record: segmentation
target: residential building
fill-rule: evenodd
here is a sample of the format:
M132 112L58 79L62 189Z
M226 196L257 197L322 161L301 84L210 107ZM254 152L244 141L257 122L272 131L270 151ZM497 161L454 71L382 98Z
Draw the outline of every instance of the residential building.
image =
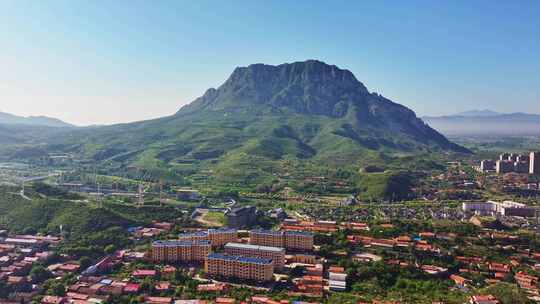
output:
M530 165L529 161L518 161L514 162L514 172L519 173L529 173L530 169Z
M540 174L540 152L531 152L530 155L529 159L530 159L529 173L532 174Z
M272 259L236 256L218 253L212 253L208 255L205 264L205 270L208 275L230 278L234 278L264 282L272 281L274 269Z
M496 172L499 174L507 173L515 171L514 170L514 162L507 160L497 160L496 163Z
M255 245L277 247L281 247L292 250L312 250L313 246L313 234L309 232L297 231L284 231L262 230L251 230L250 233L250 244Z
M472 304L498 304L500 303L494 296L490 295L476 295L471 297L469 303Z
M205 240L211 242L213 248L220 247L227 243L232 242L238 242L238 234L236 229L222 228L218 229L209 229L206 231L200 231L187 233L183 233L178 236L179 240L188 241L201 241Z
M278 247L285 247L284 236L284 231L265 230L259 229L261 230L250 230L250 244L263 246Z
M345 291L347 286L346 282L347 278L347 275L342 267L330 267L328 272L329 286L330 290L337 291Z
M209 239L211 242L213 247L220 247L228 243L231 243L238 242L238 234L236 229L222 228L218 228L220 229L209 229L208 232Z
M156 241L152 243L152 259L156 262L202 262L211 251L211 245L210 241L204 240L189 241L177 240L168 240L164 241Z
M480 168L482 172L494 171L496 166L496 165L495 161L489 160L482 160L480 164Z
M489 201L487 202L462 202L462 210L465 212L472 212L483 216L488 215L492 216L497 215L506 216L535 217L535 209L528 207L526 204L510 201L497 202L493 201Z
M267 258L272 260L275 268L280 269L284 267L285 263L285 251L283 248L275 247L263 246L246 244L236 243L227 243L224 248L226 254L231 255L262 258Z
M314 243L314 238L313 234L309 232L297 231L285 231L284 234L285 238L285 242L284 246L286 249L299 250L312 250Z

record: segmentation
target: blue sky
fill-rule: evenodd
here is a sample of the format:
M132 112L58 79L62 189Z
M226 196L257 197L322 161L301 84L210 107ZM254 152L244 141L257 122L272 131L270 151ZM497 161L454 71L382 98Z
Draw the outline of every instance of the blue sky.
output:
M306 1L179 1L75 1L45 1L1 0L0 8L0 111L23 115L49 115L82 125L133 121L172 114L184 104L203 94L207 88L220 86L235 67L261 62L271 64L316 59L350 70L370 89L411 108L421 115L436 115L483 108L504 112L540 112L540 1Z

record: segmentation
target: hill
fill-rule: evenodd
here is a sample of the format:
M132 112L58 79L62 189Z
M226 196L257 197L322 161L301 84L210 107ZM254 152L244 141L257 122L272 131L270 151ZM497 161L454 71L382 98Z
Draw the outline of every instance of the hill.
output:
M44 116L32 116L26 117L18 116L4 112L0 112L0 124L15 125L35 126L58 127L73 127L75 126L57 119Z
M195 176L191 180L204 180L252 186L284 176L307 176L341 165L354 166L364 165L380 159L381 153L396 156L435 152L469 152L464 148L452 143L417 117L413 111L378 94L372 93L348 71L319 61L311 60L275 66L260 64L237 68L220 88L207 90L205 94L171 116L153 120L102 127L77 129L48 139L49 147L78 154L112 170L125 171L129 168L138 168L162 174ZM208 172L202 177L200 172Z
M39 233L59 235L61 226L67 241L63 244L62 250L70 254L92 256L103 254L103 248L110 244L121 245L128 241L126 228L149 223L153 219L157 219L173 221L183 213L172 207L159 208L154 206L148 206L138 209L132 206L108 203L101 208L89 203L53 198L42 198L36 194L33 188L29 187L28 191L33 200L29 201L22 199L18 194L19 189L0 186L0 229L8 229L14 233ZM150 219L147 214L153 214Z
M424 120L436 129L444 134L449 135L510 135L514 136L521 135L540 135L540 115L535 114L517 113L503 114L489 111L489 113L483 112L477 112L473 111L449 116L429 117L423 117Z

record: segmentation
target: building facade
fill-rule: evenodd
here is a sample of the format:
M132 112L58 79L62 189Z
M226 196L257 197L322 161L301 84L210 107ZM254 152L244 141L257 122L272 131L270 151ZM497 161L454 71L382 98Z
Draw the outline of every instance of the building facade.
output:
M313 246L314 240L313 234L309 232L297 231L284 231L262 230L251 230L250 233L250 244L254 245L276 247L281 247L292 250L312 250Z
M213 247L221 247L227 243L231 243L238 242L238 233L236 229L221 228L219 229L209 229L208 231L208 235L209 239L211 242Z
M152 243L152 258L154 262L203 262L207 256L211 251L211 245L210 241L204 240L197 240L191 241L187 240L166 240L162 241L156 241Z
M530 174L540 174L540 152L532 152L530 153L529 162L530 162L529 171Z
M462 203L462 210L465 212L472 212L484 216L488 215L492 216L498 215L505 216L534 217L536 212L534 208L530 208L526 204L510 201L497 202L493 201L489 201L487 202L466 202Z
M238 242L238 233L236 229L221 228L219 229L209 229L206 231L200 231L187 233L183 233L178 236L179 240L186 241L210 241L213 248L220 247L230 242Z
M229 278L234 278L264 282L272 281L274 269L273 263L271 259L238 256L216 253L208 254L205 264L205 270L208 275Z
M231 210L225 214L227 219L227 223L228 227L235 228L243 228L253 226L256 222L256 215L257 211L256 207L252 206L243 206L245 207L236 208Z
M507 160L497 160L496 163L496 172L499 174L507 173L515 171L514 170L514 162Z
M271 259L273 263L275 268L280 269L284 267L285 263L285 252L284 248L264 246L244 244L238 243L227 243L224 248L226 254L231 255L251 257Z

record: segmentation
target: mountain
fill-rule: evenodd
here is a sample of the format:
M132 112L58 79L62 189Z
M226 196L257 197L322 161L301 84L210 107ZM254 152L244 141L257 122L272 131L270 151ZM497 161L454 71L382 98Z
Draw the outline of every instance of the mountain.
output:
M489 111L471 111L454 115L433 117L423 117L422 119L439 131L447 135L506 135L513 136L540 135L540 115L523 113L514 113L506 114Z
M0 124L15 125L35 126L58 127L75 127L68 123L62 121L58 119L44 116L32 116L26 117L18 116L11 114L0 112Z
M486 109L482 110L474 110L462 112L455 114L454 116L473 117L488 117L501 115L501 113L496 112Z
M207 172L211 178L222 181L254 184L281 176L317 174L317 168L327 167L334 170L339 166L354 167L380 161L382 155L410 155L435 151L469 152L464 148L452 143L417 117L413 111L367 89L351 72L319 61L311 60L275 66L260 64L237 68L220 88L207 90L204 95L182 108L172 116L146 121L102 127L77 129L49 138L49 148L78 154L104 165L110 170L126 171L126 168L136 168L184 176L195 175L201 180L200 172Z

